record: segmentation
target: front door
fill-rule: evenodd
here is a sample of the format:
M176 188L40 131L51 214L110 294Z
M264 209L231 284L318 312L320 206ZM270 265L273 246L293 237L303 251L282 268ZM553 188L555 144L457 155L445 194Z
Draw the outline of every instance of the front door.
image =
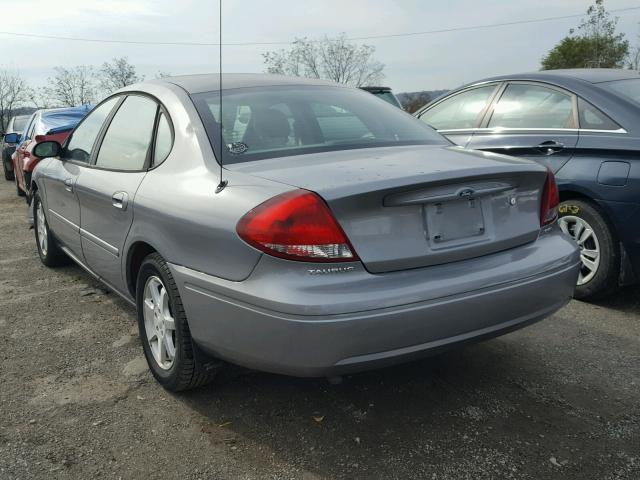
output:
M158 109L157 103L149 97L138 95L129 95L119 107L105 132L93 165L78 181L77 188L81 213L81 241L86 263L92 270L115 289L126 291L125 281L122 273L123 261L123 247L134 217L134 200L136 192L146 173L149 163L151 139Z
M83 261L83 255L79 233L80 225L80 210L79 201L76 189L78 180L88 169L96 141L106 119L118 99L111 99L96 108L81 122L70 136L60 157L59 161L50 163L44 176L47 213L50 228L56 236L71 252L78 260Z
M481 128L477 129L467 146L472 149L485 150L503 154L528 158L546 165L556 172L573 156L578 139L578 127L575 96L569 92L546 85L522 82L514 82L507 85L500 97L487 112Z

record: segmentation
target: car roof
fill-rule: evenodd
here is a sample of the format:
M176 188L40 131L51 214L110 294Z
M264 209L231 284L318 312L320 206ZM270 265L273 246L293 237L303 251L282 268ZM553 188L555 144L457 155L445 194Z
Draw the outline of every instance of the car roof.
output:
M513 79L530 80L550 81L562 83L562 80L571 79L576 79L585 81L591 83L597 83L620 80L640 78L640 72L634 70L612 69L561 69L557 70L549 70L497 76L488 78L475 83Z
M322 86L345 86L336 83L317 79L312 79L268 74L230 73L222 75L222 84L223 90L242 88L291 85ZM203 74L168 77L149 81L152 83L171 83L179 86L191 94L215 91L219 89L219 74L214 73L212 74Z

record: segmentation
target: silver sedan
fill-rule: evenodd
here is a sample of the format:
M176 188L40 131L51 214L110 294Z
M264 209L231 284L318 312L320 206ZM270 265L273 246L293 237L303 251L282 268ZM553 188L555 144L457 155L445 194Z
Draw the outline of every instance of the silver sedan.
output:
M43 264L53 267L72 259L136 307L144 352L153 375L167 390L182 390L207 383L229 362L257 369L298 376L331 376L405 361L476 340L494 337L547 317L571 299L580 263L577 247L556 225L558 194L552 172L533 162L456 148L425 124L366 92L325 82L263 75L226 75L221 89L215 74L159 79L125 88L102 102L77 126L64 145L43 141L34 153L42 159L32 178L36 244Z

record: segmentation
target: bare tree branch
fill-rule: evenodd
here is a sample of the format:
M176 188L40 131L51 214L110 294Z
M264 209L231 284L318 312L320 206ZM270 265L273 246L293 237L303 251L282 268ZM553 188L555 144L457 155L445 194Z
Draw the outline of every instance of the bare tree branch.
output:
M334 38L324 37L322 41L317 42L304 38L296 39L289 50L284 49L264 53L263 57L268 73L315 78L321 78L358 87L379 83L384 77L384 65L374 59L375 47L367 45L359 45L350 41L343 34Z
M85 105L93 102L96 98L96 87L95 72L92 66L77 66L69 69L62 67L57 67L53 70L56 72L54 77L49 78L47 87L44 88L45 95L56 103L63 106L72 106Z
M6 70L0 70L0 131L5 132L8 123L15 109L28 100L28 87L25 81L19 74L10 72Z

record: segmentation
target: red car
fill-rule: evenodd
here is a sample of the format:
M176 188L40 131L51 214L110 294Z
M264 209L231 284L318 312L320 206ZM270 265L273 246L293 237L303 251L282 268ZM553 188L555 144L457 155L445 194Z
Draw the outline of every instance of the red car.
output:
M91 110L90 106L43 110L36 111L31 117L24 132L19 139L19 144L12 156L12 160L17 192L19 196L29 195L29 190L31 174L38 163L40 159L32 154L35 145L41 142L52 140L62 144L80 121Z

